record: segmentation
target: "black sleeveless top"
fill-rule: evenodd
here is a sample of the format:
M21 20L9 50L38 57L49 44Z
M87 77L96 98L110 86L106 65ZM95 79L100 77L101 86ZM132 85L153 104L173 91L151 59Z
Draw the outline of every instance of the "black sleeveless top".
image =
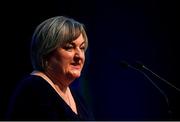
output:
M10 99L10 103L8 109L6 119L9 120L70 120L68 121L75 120L94 120L92 113L89 110L87 106L82 98L80 94L71 88L70 89L75 100L78 114L75 114L72 110L65 102L56 92L49 83L39 76L32 75L28 75L18 86L14 93L13 94L12 98Z

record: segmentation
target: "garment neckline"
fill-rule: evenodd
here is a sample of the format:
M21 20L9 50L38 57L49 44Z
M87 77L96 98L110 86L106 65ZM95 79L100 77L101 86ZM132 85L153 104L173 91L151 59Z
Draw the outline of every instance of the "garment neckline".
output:
M70 87L68 87L69 92L70 91L75 103L76 103L76 107L77 113L73 111L71 107L67 104L63 98L58 92L54 86L54 83L47 77L49 76L47 76L43 73L39 71L32 71L34 72L30 73L30 75L35 76L41 78L47 82L49 86L50 84L51 88L52 90L53 88L53 92L54 92L58 95L58 99L59 97L63 102L70 110L71 112L72 110L73 114L75 114L77 117L79 114L78 105L77 104L77 100L75 98L74 93L72 93ZM37 72L42 74L44 75L39 75L34 73Z

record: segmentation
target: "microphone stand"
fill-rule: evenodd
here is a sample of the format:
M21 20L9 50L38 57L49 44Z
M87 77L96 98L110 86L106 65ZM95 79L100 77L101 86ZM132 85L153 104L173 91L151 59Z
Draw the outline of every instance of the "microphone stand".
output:
M142 64L141 64L137 62L138 64L136 65L141 65L141 67L145 69L151 73L158 78L170 86L175 89L179 92L180 92L180 89L175 86L163 78L158 75L148 68Z
M170 108L169 100L167 96L163 90L159 87L158 88L158 84L157 86L150 77L144 72L140 70L140 69L128 64L128 68L129 67L138 71L142 74L155 86L164 97L168 107L168 113L171 114L172 114L172 112Z
M168 114L172 115L172 112L170 108L169 100L167 96L163 90L159 87L154 82L146 73L142 71L143 68L150 72L157 77L172 87L179 91L180 91L180 89L171 84L167 81L155 73L153 72L142 64L138 62L136 62L136 65L132 66L134 65L131 65L124 61L121 61L120 65L125 68L129 67L130 68L136 70L145 76L153 85L154 87L155 85L155 89L156 87L163 96L164 96L166 103L168 107Z

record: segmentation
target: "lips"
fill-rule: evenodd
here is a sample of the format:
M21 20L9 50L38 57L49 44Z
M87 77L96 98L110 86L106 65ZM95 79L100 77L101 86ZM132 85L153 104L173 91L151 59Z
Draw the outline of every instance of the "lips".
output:
M73 69L81 70L79 69L81 69L81 65L78 63L72 63L71 65Z

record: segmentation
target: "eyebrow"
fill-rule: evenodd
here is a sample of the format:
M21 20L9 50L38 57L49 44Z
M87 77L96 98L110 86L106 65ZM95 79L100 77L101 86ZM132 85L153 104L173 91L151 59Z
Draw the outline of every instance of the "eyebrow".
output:
M84 43L85 45L85 41L84 41L80 44L81 47ZM72 40L72 42L69 43L75 45L75 44Z

